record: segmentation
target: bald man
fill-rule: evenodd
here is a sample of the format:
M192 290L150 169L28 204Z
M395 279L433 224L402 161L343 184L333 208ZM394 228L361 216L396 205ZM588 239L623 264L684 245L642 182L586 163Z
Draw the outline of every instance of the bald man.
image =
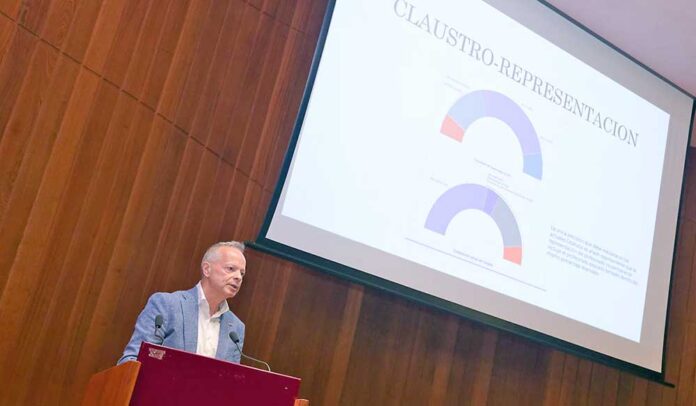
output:
M137 319L133 334L117 364L136 359L142 342L145 341L233 362L240 362L241 355L240 351L230 338L230 332L235 332L239 340L239 348L243 345L245 327L243 322L229 310L227 299L234 297L240 289L245 275L246 261L244 255L244 244L236 241L214 243L205 253L201 262L201 278L199 284L188 290L169 293L159 292L152 295ZM157 316L162 316L162 328L156 328L155 323Z

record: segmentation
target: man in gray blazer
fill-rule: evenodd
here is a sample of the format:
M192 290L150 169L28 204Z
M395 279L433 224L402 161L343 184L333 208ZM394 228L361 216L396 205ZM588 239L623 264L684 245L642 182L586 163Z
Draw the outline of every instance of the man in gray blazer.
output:
M230 332L235 332L239 340L239 348L243 345L245 327L243 322L230 311L226 300L235 296L241 287L245 271L246 263L243 243L233 241L216 243L207 250L201 262L201 280L197 285L186 291L178 291L171 293L159 292L152 295L137 319L132 337L124 350L122 357L118 360L118 364L136 359L142 342L145 341L233 362L240 362L241 355L240 351L230 337ZM161 323L161 327L156 328L156 319Z

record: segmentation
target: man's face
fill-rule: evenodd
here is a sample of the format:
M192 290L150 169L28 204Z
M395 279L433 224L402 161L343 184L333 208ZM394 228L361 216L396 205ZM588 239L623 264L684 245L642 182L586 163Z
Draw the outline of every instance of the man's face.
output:
M217 250L217 258L212 261L205 261L202 265L204 277L208 278L210 287L217 293L227 298L231 298L235 296L241 287L245 271L246 261L243 255L238 249L231 247L219 247Z

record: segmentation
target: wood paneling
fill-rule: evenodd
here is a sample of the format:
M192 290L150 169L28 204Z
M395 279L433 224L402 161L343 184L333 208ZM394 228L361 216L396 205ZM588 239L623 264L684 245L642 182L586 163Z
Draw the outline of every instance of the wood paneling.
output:
M130 335L135 317L152 291L185 289L197 281L200 255L210 243L223 239L251 240L256 236L276 181L302 95L327 0L108 0L0 0L0 333L0 404L78 404L89 376L114 364ZM380 404L679 405L696 403L696 278L692 278L696 248L696 157L688 158L686 192L679 235L667 347L667 379L678 386L674 390L592 362L267 255L248 251L248 280L231 307L247 323L246 352L268 360L275 370L304 378L300 394L316 405Z

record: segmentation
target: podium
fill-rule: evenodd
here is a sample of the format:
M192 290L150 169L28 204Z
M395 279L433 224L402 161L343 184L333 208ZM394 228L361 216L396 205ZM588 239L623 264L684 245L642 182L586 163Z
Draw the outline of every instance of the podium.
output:
M93 375L88 384L82 405L229 405L308 406L308 401L297 398L301 379L225 361L202 356L180 350L143 342L137 360L124 363Z

